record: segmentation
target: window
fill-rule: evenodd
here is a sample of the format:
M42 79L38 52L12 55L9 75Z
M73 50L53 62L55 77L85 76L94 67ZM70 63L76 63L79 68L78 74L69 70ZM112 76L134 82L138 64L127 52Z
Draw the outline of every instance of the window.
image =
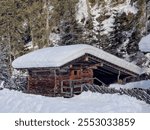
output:
M77 71L75 69L74 74L75 75L77 75Z

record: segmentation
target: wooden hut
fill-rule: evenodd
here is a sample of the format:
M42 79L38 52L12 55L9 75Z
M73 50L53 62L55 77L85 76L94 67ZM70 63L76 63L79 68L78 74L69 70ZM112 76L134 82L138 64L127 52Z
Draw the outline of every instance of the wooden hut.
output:
M16 69L26 69L28 72L28 92L38 94L53 96L61 96L65 93L69 93L72 97L74 94L78 94L82 92L81 84L88 83L92 84L93 83L100 85L103 84L109 85L110 83L121 82L126 78L130 76L137 77L142 73L142 69L137 66L130 63L108 53L102 50L89 45L81 44L76 45L70 45L66 46L50 47L37 50L22 56L13 61L12 66Z

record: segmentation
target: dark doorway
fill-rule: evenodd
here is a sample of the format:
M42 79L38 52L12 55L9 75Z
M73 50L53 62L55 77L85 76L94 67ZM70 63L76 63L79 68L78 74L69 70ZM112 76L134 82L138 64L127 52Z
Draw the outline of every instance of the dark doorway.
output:
M95 69L94 71L93 69L93 77L96 77L97 78L105 84L107 85L117 82L117 79L118 75L117 74L109 73L104 72L104 70ZM94 84L101 85L100 82L99 82L96 80L94 80Z
M123 80L124 78L129 76L129 75L122 72L120 72L120 75L119 72L120 71L116 69L106 65L101 66L103 67L98 67L98 68L93 70L93 77L95 77L104 83L104 84L109 85L113 83L117 83L118 81L118 75L119 75L119 79ZM101 85L100 82L99 82L96 80L94 80L94 84Z

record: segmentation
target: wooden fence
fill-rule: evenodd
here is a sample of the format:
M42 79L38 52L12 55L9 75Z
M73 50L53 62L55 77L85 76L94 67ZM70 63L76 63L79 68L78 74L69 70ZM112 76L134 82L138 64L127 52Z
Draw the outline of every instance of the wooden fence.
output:
M96 92L104 94L108 93L106 94L113 94L117 93L121 95L125 94L126 95L137 98L139 100L145 101L146 103L150 104L150 89L143 89L137 88L129 89L125 89L121 88L118 90L114 88L111 88L103 86L94 85L88 84L84 84L83 86L82 84L83 90L83 91L87 91Z

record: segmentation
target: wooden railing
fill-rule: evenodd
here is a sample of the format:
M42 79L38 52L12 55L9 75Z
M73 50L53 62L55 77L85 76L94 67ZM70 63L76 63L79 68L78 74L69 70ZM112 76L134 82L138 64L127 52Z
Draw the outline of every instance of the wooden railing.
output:
M82 79L68 80L62 80L61 83L61 93L65 95L65 96L72 97L75 95L73 94L78 94L82 93L83 89L82 84L88 83L86 82L88 81L92 81L92 84L94 80L96 80L103 86L107 86L107 85L97 78L96 77L94 78L86 78Z

